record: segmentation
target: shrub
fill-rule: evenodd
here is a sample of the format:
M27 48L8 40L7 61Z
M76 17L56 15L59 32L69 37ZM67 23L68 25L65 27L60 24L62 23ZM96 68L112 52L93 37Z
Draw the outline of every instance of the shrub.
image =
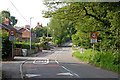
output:
M12 53L12 43L13 42L9 41L9 37L8 32L6 32L2 31L2 58L6 58L11 57Z
M30 49L30 43L28 42L14 42L14 48L19 48L26 49ZM35 49L35 47L38 47L38 44L32 43L31 44L31 49Z

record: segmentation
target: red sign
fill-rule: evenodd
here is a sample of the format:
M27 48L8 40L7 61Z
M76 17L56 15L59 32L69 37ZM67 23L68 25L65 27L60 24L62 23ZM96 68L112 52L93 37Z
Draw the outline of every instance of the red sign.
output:
M91 32L91 39L97 39L97 33L95 32Z
M16 30L9 30L9 36L16 36Z

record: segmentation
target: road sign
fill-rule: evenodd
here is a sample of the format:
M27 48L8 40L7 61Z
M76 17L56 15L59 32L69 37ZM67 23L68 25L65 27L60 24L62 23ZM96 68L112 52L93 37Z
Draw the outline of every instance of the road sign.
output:
M91 43L97 43L97 39L91 39Z
M16 36L16 30L9 30L9 36Z
M91 39L97 39L97 33L95 32L91 32Z
M9 36L9 41L16 41L16 37L14 36Z

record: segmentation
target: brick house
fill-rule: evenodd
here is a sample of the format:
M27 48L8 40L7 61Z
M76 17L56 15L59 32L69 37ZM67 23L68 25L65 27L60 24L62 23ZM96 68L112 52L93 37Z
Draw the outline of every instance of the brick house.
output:
M6 31L9 32L9 30L16 30L16 38L18 38L18 41L22 41L22 33L16 29L9 25L9 18L6 17L4 20L4 23L0 23L0 24L2 27L2 31Z
M30 26L29 25L25 25L25 28L18 29L20 30L18 31L22 32L22 38L29 38L30 36ZM36 34L33 32L31 32L31 37L36 37Z
M33 29L36 30L37 28L41 28L42 27L42 23L40 26L39 23L40 22L38 22L36 27Z

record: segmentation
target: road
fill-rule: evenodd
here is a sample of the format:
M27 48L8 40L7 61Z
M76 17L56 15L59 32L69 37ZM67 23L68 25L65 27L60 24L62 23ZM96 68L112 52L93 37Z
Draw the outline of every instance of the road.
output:
M104 80L117 80L118 76L118 74L114 72L99 68L91 65L86 62L81 61L77 59L74 57L72 57L72 53L73 51L71 47L58 47L52 50L43 50L43 52L42 53L38 53L30 57L15 57L15 61L3 62L3 66L2 68L4 72L6 78L19 78L23 79L23 80L27 78L28 79L37 78L35 79L46 78L66 78L70 79L71 78L77 80L75 79L80 79L82 78L83 80L86 79L90 79L92 78Z

